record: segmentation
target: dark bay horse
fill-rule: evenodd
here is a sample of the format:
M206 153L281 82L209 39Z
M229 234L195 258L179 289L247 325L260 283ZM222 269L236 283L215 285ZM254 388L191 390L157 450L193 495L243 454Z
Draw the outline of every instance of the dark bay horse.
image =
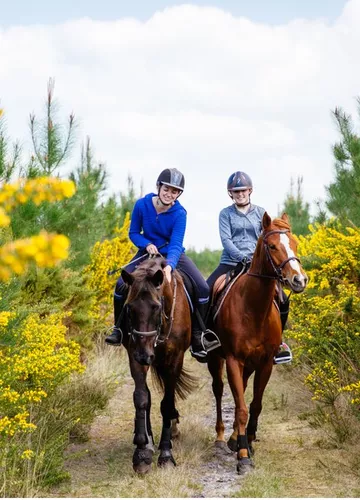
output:
M273 369L273 358L281 344L282 331L280 315L274 301L277 282L288 285L294 293L300 293L305 289L308 279L296 255L297 243L292 235L287 215L272 220L266 212L262 220L263 231L258 241L249 271L236 280L225 297L212 325L219 336L222 347L208 354L208 367L213 379L213 391L216 401L217 415L216 428L218 445L225 441L221 404L223 389L223 367L225 362L230 387L234 398L235 410L233 432L228 442L230 449L237 452L237 471L241 474L248 471L253 465L250 455L252 444L256 437L258 419L262 409L262 397ZM254 373L253 398L250 407L250 414L248 422L248 411L244 396L249 377Z
M124 281L129 287L127 300L124 307L125 334L123 344L127 350L131 372L135 385L134 396L135 416L134 443L136 447L133 456L133 467L136 472L143 474L150 470L154 451L154 445L150 419L151 395L147 383L147 375L150 365L163 392L164 396L161 402L162 430L159 447L160 453L158 460L158 466L175 466L175 461L172 454L172 438L177 432L176 426L179 414L175 406L175 395L184 398L194 387L194 378L183 369L184 353L191 343L191 319L190 308L184 291L182 277L175 270L170 284L164 276L163 269L166 264L164 258L156 257L145 261L132 273L123 270L121 274Z

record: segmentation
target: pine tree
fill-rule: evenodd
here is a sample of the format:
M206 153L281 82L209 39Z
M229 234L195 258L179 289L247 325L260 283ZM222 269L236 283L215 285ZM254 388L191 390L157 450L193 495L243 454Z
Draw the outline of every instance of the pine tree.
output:
M310 223L310 215L309 210L310 208L309 203L303 201L302 188L303 178L298 176L297 181L297 187L296 194L294 194L294 182L291 178L290 190L285 200L284 205L282 212L286 212L290 219L292 230L293 233L297 235L304 235L309 233L308 227Z
M4 112L0 107L0 182L9 182L18 164L21 151L18 143L15 143L13 147L13 152L11 158L9 155L9 140L6 134L6 130Z
M54 99L54 91L55 81L51 77L48 82L46 108L46 119L39 123L34 114L30 114L30 128L34 151L38 164L39 175L53 175L60 165L68 159L75 141L75 131L76 125L74 113L70 113L66 132L62 125L56 121L57 102Z
M343 222L347 224L350 223L356 226L360 226L360 208L359 204L360 192L360 137L355 133L353 122L351 116L346 114L341 108L336 108L333 115L340 134L340 141L333 146L333 152L335 160L335 181L326 188L328 197L326 204L327 208ZM359 112L360 110L360 99L357 99Z

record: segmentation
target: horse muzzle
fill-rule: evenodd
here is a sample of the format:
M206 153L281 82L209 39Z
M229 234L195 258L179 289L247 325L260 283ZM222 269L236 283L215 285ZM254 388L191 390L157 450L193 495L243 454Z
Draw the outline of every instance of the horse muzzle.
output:
M291 279L286 279L286 281L291 289L293 293L299 293L303 292L306 287L308 282L308 278L306 274L296 274L291 277Z
M151 366L155 358L155 354L153 353L134 351L134 355L133 353L134 358L140 365L145 366Z

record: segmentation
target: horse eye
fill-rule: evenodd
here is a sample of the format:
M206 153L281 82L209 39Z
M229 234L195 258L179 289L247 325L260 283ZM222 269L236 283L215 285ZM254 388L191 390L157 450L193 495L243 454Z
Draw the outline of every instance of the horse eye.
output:
M276 248L277 247L273 244L269 244L269 248L272 250L275 250Z

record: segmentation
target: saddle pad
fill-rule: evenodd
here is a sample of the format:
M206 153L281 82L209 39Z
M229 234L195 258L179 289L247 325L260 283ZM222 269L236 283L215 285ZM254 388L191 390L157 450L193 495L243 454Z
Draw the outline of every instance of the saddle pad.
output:
M192 313L194 310L194 304L193 306L195 299L195 290L193 282L191 277L181 270L178 270L183 280L183 287Z
M243 273L239 273L235 278L233 278L225 288L223 287L220 293L216 296L215 297L215 293L218 291L214 291L214 307L213 321L215 322L217 316L227 295L236 281L243 275ZM225 284L225 279L224 281L224 286Z

